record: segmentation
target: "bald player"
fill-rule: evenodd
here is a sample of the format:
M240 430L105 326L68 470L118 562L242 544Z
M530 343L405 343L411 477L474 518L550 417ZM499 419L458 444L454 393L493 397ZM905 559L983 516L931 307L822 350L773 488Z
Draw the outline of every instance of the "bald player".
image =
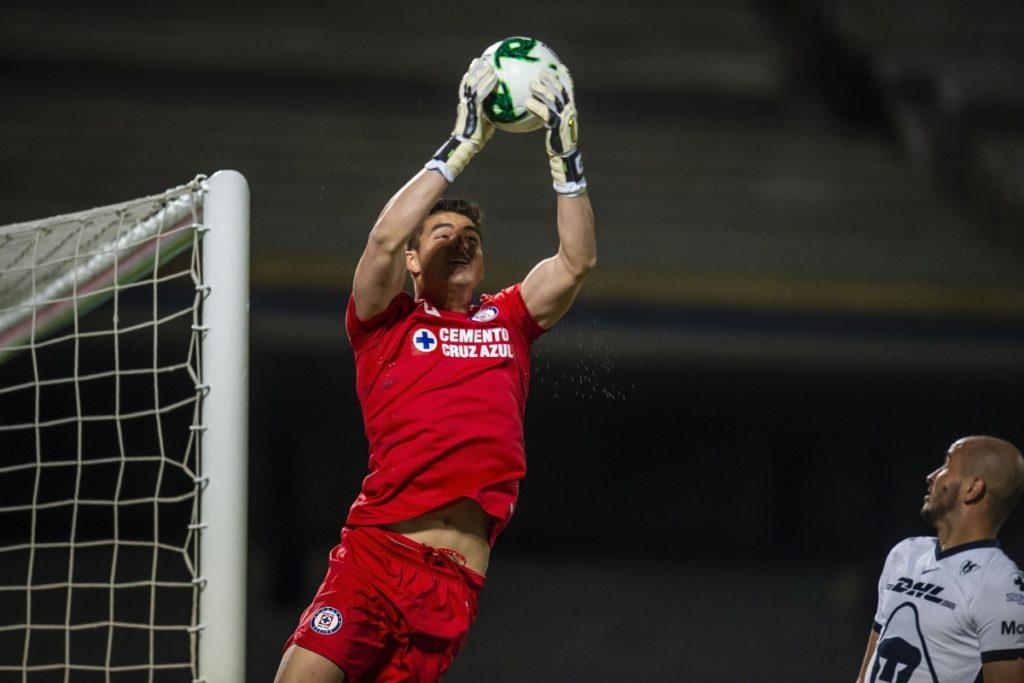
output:
M938 537L915 537L901 541L889 553L878 585L878 608L857 683L977 683L1024 683L1024 575L1000 548L997 533L1024 492L1024 460L1016 447L1006 441L988 436L970 436L952 443L941 466L927 476L928 491L920 514L935 527Z

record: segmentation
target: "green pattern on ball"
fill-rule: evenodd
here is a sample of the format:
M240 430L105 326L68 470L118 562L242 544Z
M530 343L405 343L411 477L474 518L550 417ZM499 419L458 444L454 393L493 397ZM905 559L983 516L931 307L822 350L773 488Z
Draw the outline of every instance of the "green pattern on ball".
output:
M493 122L512 123L525 118L529 112L524 112L520 114L516 114L509 89L505 82L500 80L494 90L484 99L483 104L486 109L488 116Z
M494 53L494 64L497 69L501 69L501 58L515 59L525 61L538 61L538 57L533 57L529 54L538 43L535 39L520 37L512 37L503 41Z

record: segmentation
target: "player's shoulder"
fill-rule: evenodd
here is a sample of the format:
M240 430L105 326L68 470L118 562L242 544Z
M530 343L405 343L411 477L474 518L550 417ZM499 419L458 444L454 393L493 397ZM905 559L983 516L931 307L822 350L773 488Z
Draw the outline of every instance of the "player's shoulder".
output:
M1002 549L997 540L981 540L953 547L939 553L938 557L954 580L967 595L996 597L1001 600L1008 594L1015 591L1024 594L1024 579L1017 565Z
M522 283L515 283L504 288L494 293L485 293L481 295L481 307L485 307L489 304L494 304L509 299L521 299L520 288Z
M905 538L894 545L887 555L884 565L885 571L905 571L914 566L918 559L929 553L934 553L937 541L935 537L920 536Z
M977 565L976 569L969 572L969 574L976 574L975 582L998 593L1015 592L1021 594L1020 602L1024 605L1024 576L1016 562L1007 555L1001 547L997 545L973 552L965 561ZM965 564L960 571L970 566Z
M903 539L893 546L889 553L890 557L896 554L919 554L925 552L934 552L937 546L937 538L933 536L915 536Z
M406 317L415 309L417 304L413 297L403 290L398 293L388 304L384 309L364 319L358 317L355 305L355 294L350 295L346 309L345 324L350 338L363 337L372 332L391 327L398 321Z
M988 568L993 569L1016 571L1018 566L1003 550L999 541L992 539L983 539L962 544L937 552L937 560L950 560L968 567ZM973 569L968 572L964 572L965 575L974 571Z
M431 305L424 300L420 300L416 299L406 291L402 290L395 296L384 310L376 316L385 321L389 321L393 322L397 320L411 315L417 308L423 306L428 307Z
M402 290L394 297L391 303L392 304L403 310L411 310L421 303L425 303L425 301L415 299L409 292Z
M491 294L481 294L480 303L472 317L473 321L489 321L501 317L509 317L514 320L520 320L526 316L526 307L521 292L521 283L516 283Z
M397 311L408 311L415 307L416 301L407 291L401 290L390 300L385 308L365 318L359 318L355 311L356 293L354 291L350 293L347 305L347 311L354 321L360 323L368 323L383 317L389 313L393 313Z
M982 615L1001 610L1019 610L1024 604L1024 576L1017 564L998 547L976 549L959 556L957 566L952 569L956 582L977 615Z
M526 343L529 344L546 331L537 322L530 311L524 299L521 291L522 283L518 282L505 288L494 294L486 294L481 296L481 303L471 319L478 322L488 322L494 320L496 325L508 320L522 334Z

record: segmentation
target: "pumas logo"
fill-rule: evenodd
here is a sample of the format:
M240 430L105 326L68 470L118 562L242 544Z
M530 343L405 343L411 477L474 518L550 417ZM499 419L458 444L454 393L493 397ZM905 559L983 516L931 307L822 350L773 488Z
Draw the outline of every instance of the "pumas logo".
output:
M341 628L343 621L341 614L338 610L332 607L324 607L317 611L310 620L310 627L317 633L325 635L329 635L335 633Z
M437 339L433 332L424 328L420 328L414 332L412 339L413 345L415 350L424 353L428 353L434 351L437 347Z
M912 680L922 680L937 681L932 665L927 643L921 634L920 621L917 607L909 601L901 604L887 617L885 626L879 637L875 651L873 664L867 679L869 683L908 683ZM918 676L914 674L920 668L926 668Z
M483 308L474 314L471 318L472 321L479 322L488 322L496 318L499 312L496 306L488 306Z
M961 576L966 575L980 566L969 559L963 563L960 569Z

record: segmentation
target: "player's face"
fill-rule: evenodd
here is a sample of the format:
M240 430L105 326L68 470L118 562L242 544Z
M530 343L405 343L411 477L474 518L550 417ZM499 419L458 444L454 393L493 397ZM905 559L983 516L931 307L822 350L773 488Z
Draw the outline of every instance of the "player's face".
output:
M943 464L927 476L928 492L925 496L921 512L922 517L933 525L944 517L956 507L961 478L959 471L960 461L954 445L947 453Z
M427 285L468 285L474 288L483 277L483 256L481 235L470 219L460 214L451 212L441 212L428 217L421 231L418 251L409 253L407 265L415 277L419 274Z

